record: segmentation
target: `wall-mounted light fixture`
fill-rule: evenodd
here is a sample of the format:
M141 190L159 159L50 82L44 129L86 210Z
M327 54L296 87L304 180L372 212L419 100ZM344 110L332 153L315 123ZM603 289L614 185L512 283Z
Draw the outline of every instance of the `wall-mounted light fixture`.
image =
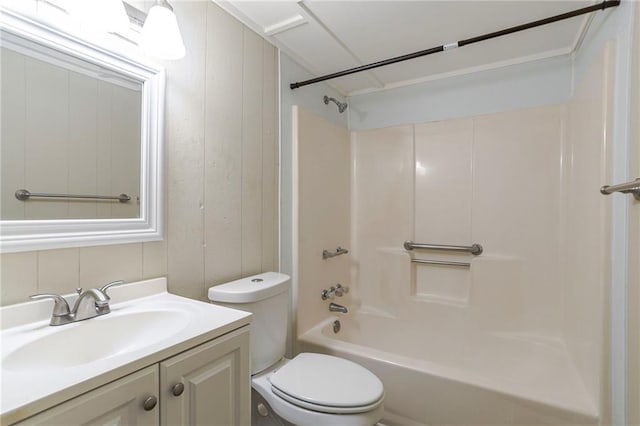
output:
M146 55L168 60L175 60L184 57L186 52L176 17L170 4L165 0L157 0L156 4L150 9L143 26L138 45L142 51Z

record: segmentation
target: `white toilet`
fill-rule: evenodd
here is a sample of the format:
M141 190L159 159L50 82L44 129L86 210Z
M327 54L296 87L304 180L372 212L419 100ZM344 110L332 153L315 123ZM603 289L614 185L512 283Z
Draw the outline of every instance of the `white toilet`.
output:
M253 424L266 425L271 417L271 424L293 424L297 426L372 426L382 419L384 392L382 383L373 373L356 363L333 356L311 353L302 353L290 360L284 358L287 333L290 277L282 273L268 272L209 288L208 297L214 303L250 312L254 315L251 327L251 356ZM268 404L277 417L262 403Z

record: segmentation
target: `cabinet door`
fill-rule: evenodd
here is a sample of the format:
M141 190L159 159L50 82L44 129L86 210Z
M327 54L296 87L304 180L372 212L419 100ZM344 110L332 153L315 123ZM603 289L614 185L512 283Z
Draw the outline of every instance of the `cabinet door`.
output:
M241 425L250 425L250 379L249 328L245 327L215 340L192 349L160 363L160 379L161 425L169 426L192 425L222 426Z
M157 399L159 384L157 364L98 388L54 407L18 423L19 426L34 425L59 426L82 425L110 426L153 425L159 425L159 408L157 404L148 410L143 407L146 399L152 397Z

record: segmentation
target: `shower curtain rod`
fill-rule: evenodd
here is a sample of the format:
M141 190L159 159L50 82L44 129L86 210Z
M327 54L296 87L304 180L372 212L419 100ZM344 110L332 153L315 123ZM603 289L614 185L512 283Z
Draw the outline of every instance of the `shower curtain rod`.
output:
M482 35L452 43L442 45L428 49L375 62L318 77L300 82L290 83L291 90L308 85L380 67L428 55L498 37L567 19L592 12L618 6L622 0L606 0L601 3L553 16Z

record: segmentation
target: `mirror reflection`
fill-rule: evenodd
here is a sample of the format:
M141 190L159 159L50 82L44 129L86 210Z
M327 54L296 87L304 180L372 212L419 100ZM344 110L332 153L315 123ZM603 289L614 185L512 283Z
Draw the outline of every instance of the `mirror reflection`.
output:
M1 52L1 99L0 180L2 188L2 198L0 204L0 220L92 219L140 218L141 131L142 84L104 68L53 52L48 52L41 45L32 50L3 41ZM28 190L32 196L22 200L15 197L18 190Z

